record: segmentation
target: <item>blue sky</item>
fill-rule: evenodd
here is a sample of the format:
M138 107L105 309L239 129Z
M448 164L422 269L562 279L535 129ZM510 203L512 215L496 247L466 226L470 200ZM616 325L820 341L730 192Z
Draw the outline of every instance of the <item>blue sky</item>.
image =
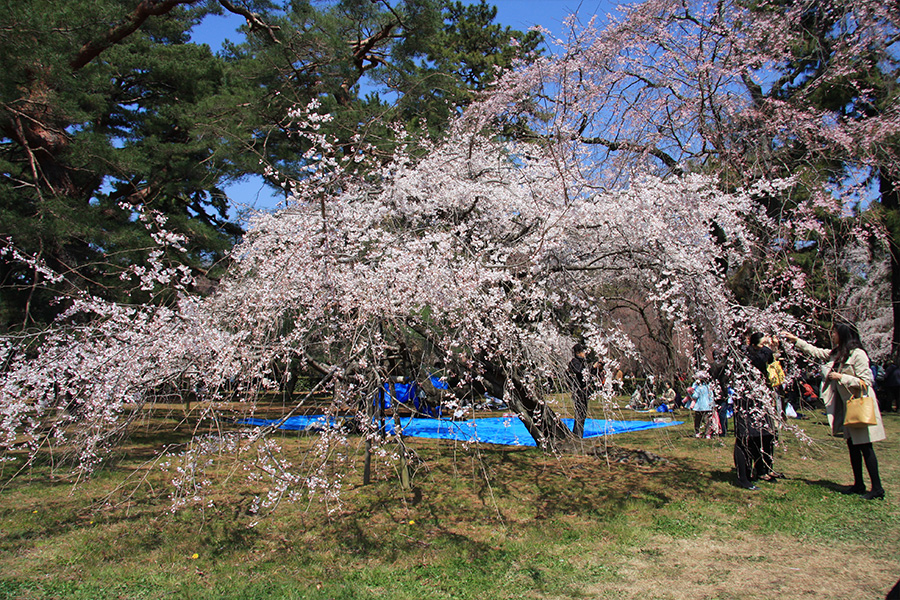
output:
M557 35L562 34L562 20L572 14L577 14L580 20L586 22L596 13L604 23L607 14L615 12L618 3L629 4L628 0L618 2L607 0L487 0L487 3L498 7L497 22L515 29L526 30L535 25L541 25ZM221 46L222 41L229 39L236 41L242 37L235 31L243 22L243 18L236 15L231 14L221 17L209 17L194 30L193 41L207 43L215 50ZM477 0L463 0L467 3L476 3Z
M605 0L486 0L498 9L496 22L524 31L536 25L543 26L556 36L563 35L562 21L571 14L577 14L580 21L587 23L596 13L601 24L606 22L607 15L616 11L617 2ZM283 197L264 185L261 178L251 177L243 181L226 187L226 191L235 207L264 208L273 208ZM220 48L224 40L239 41L243 38L236 30L244 22L241 17L232 14L221 17L209 16L193 31L192 40L199 43L207 43L215 51ZM236 213L232 209L232 218Z
M540 25L548 29L555 35L560 35L562 31L562 20L575 13L582 22L587 23L593 15L597 15L602 23L606 22L606 15L614 12L618 3L604 0L497 0L493 2L487 1L498 8L497 21L517 29L524 30L535 25ZM621 1L627 4L626 0Z

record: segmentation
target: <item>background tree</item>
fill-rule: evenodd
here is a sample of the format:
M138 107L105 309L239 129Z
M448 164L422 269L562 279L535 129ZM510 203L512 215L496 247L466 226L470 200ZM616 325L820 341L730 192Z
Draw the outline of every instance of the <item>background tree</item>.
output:
M244 44L228 46L225 56L245 69L241 75L262 93L255 102L259 112L251 150L242 154L249 160L242 167L252 173L260 160L275 169L264 172L273 186L281 186L285 179L302 180L310 161L308 140L297 133L292 111L316 99L333 118L321 130L339 140L343 154L354 157L363 143L388 159L396 147L397 128L417 136L440 137L451 117L472 102L474 95L494 80L501 71L537 55L542 38L537 32L524 33L494 24L496 9L485 4L465 5L444 0L405 0L398 2L362 0L343 0L329 3L291 2L282 15L273 15L269 20L278 27L274 37L253 36Z
M777 66L780 76L765 93L761 85L751 86L760 115L772 112L794 126L790 129L777 124L781 119L767 120L772 137L785 139L786 168L810 164L821 178L846 191L846 204L856 211L872 202L878 202L875 223L843 231L849 254L857 251L857 239L872 239L873 231L886 230L890 268L890 318L873 319L889 326L885 329L865 330L874 339L885 331L891 331L890 344L881 343L877 346L883 359L900 348L900 267L897 182L898 136L898 91L900 87L900 63L896 52L900 23L894 7L878 3L850 1L821 5L814 3L797 3L781 7L764 3L755 8L767 23L779 19L781 29L774 33L788 38L767 37L763 49L773 54L785 52ZM842 309L851 315L859 313L859 307L843 303ZM869 262L879 262L877 243L873 243ZM818 244L807 244L806 251L816 248ZM792 40L785 49L784 39Z
M214 281L221 273L220 262L242 231L230 220L225 185L249 174L264 175L272 185L282 186L286 178L301 179L312 161L309 144L297 137L291 108L320 98L337 116L323 126L341 141L344 154L352 157L364 141L390 155L396 127L438 134L455 106L469 101L471 85L482 85L495 76L493 68L530 55L540 38L491 25L494 13L484 5L466 9L424 0L398 2L355 0L325 3L293 2L281 8L271 2L176 0L160 2L121 0L64 6L39 1L18 3L5 14L0 39L7 51L3 55L0 208L3 235L18 252L37 257L56 272L68 275L64 287L48 282L32 266L8 253L0 268L3 329L46 323L65 306L54 299L80 290L122 301L144 302L150 295L123 284L120 277L130 266L144 261L155 244L137 217L139 205L167 219L167 229L187 236L181 252L168 247L172 263L185 263ZM240 14L246 21L247 42L217 57L206 47L188 42L190 30L207 15L224 11ZM487 57L470 53L439 59L439 68L431 65L434 49L476 43L482 38ZM395 98L386 103L374 90L387 84Z
M0 32L4 48L2 84L0 209L4 239L21 251L35 256L67 278L64 288L53 286L22 261L3 260L0 273L3 328L45 323L60 309L53 301L56 296L82 290L120 300L128 298L119 278L126 267L143 262L154 243L136 217L136 206L150 206L168 219L168 227L189 237L177 261L207 272L225 255L240 229L229 222L222 184L241 175L216 157L224 131L236 136L232 108L240 94L241 81L229 81L230 65L212 55L207 47L188 43L188 31L211 9L208 2L170 0L164 3L117 1L94 3L19 2L7 7ZM138 294L134 300L147 300L147 294Z

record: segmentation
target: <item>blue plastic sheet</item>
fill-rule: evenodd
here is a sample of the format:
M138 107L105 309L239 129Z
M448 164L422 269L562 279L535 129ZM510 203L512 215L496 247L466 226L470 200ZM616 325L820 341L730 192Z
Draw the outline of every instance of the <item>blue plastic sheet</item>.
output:
M412 404L414 400L418 401L418 386L414 383L397 383L391 384L385 383L382 388L376 392L376 399L373 405L378 406L377 398L381 399L385 409L391 408L394 399L401 404ZM393 387L393 397L391 393L391 387Z
M349 418L339 417L327 417L324 415L311 415L307 416L294 416L286 419L277 429L293 431L315 431L338 427ZM239 425L246 425L264 427L274 425L281 422L281 419L272 420L255 418L248 418L235 421Z
M380 399L385 409L390 409L394 399L400 404L412 405L422 414L437 418L441 417L441 406L429 404L423 394L420 394L420 387L414 382L410 383L385 383L382 388L377 391L373 403L377 407ZM393 396L391 389L393 386Z
M520 446L536 446L535 442L521 421L515 416L456 421L427 418L405 418L401 420L402 435L409 437L471 441L494 444ZM586 419L584 438L679 425L680 421L665 422ZM281 425L279 429L311 431L340 425L340 420L328 419L320 415L291 417ZM264 426L276 424L279 420L246 419L238 422L245 425ZM390 417L385 424L385 433L394 434L394 421ZM563 423L571 429L573 425L573 419L562 419Z
M430 375L429 378L430 382L435 389L449 390L449 384L436 375Z

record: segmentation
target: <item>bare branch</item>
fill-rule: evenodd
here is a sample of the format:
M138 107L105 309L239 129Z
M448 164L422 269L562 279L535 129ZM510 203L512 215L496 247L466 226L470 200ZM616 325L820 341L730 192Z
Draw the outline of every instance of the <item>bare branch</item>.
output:
M616 142L597 137L585 138L587 137L578 137L579 141L586 144L602 145L612 151L618 151L623 150L650 155L658 159L668 167L677 175L683 174L683 170L675 159L667 153L660 149L652 146L638 144L634 142Z

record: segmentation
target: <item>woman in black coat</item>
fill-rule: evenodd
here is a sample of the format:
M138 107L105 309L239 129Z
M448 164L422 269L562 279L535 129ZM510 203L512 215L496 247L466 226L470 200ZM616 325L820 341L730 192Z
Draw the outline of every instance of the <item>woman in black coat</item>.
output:
M752 482L758 479L772 481L776 475L772 470L774 454L774 427L771 417L760 398L749 389L735 395L733 420L735 441L734 452L734 461L737 472L738 486L750 490L758 489ZM750 338L750 343L746 350L747 357L760 374L760 380L765 386L767 365L774 359L771 350L761 345L762 333L754 333Z

